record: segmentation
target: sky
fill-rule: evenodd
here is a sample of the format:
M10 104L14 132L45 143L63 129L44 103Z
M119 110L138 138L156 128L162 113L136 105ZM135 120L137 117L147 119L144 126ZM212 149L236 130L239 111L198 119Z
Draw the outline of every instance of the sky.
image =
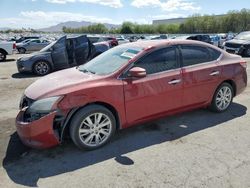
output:
M0 28L6 27L11 28L32 28L36 29L50 26L67 21L88 21L102 23L120 24L125 21L129 21L146 24L151 24L153 19L166 19L171 18L186 17L197 13L202 14L224 14L231 10L241 10L242 8L246 8L250 9L250 1L248 0L200 0L0 0Z

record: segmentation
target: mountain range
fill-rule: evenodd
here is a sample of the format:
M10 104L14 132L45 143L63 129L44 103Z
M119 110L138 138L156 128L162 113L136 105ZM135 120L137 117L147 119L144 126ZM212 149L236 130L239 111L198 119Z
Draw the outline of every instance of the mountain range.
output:
M98 24L96 23L84 21L79 21L81 22L75 21L68 21L66 22L60 23L56 25L45 28L37 29L38 31L49 32L62 32L62 28L65 26L66 27L74 28L85 27L91 25ZM118 25L106 23L103 23L108 29L112 28L116 28L120 26Z

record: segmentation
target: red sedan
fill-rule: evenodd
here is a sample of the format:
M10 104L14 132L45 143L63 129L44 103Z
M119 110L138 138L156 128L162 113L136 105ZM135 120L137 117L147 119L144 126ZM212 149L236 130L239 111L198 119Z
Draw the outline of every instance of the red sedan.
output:
M27 88L20 103L20 111L16 120L17 131L22 141L27 145L37 148L46 148L54 146L62 142L66 134L69 134L74 143L80 148L89 149L95 149L107 143L118 129L122 129L131 126L161 117L197 108L207 107L216 112L223 112L229 108L233 98L244 90L247 85L246 62L239 56L230 54L212 45L196 41L168 40L160 41L143 41L121 45L102 54L84 65L53 73L40 79Z

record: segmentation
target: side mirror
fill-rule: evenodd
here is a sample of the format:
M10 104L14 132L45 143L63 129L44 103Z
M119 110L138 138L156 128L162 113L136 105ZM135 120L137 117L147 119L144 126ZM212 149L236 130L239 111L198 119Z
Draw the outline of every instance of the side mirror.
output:
M146 70L142 68L138 67L133 67L133 68L129 70L129 75L130 77L141 78L146 77Z

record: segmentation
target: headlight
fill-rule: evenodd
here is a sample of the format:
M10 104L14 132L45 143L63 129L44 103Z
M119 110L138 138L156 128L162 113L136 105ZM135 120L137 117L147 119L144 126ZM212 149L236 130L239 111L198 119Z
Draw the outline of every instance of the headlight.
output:
M39 119L44 116L48 114L52 111L55 110L54 107L54 106L61 98L61 96L57 96L53 97L47 98L39 100L38 100L32 103L28 108L25 114L28 121L33 121Z
M39 100L38 100L32 103L30 107L28 108L28 112L32 112L43 113L49 112L54 109L52 109L53 105L57 102L60 97L61 99L61 96L57 96L53 97L47 98Z

